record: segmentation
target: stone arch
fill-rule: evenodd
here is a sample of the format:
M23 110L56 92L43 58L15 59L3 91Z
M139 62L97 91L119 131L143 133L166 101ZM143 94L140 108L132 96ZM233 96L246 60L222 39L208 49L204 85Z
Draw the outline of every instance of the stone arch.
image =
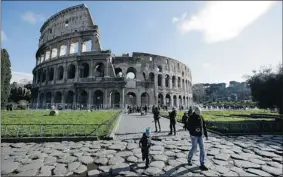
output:
M111 108L120 108L120 102L121 102L120 98L120 94L117 90L113 90L110 94L110 104Z
M173 103L174 107L177 107L177 96L175 94L173 97Z
M60 80L62 80L64 76L64 70L63 66L59 66L57 71L58 71L57 75L57 79Z
M136 79L136 69L132 67L129 67L127 70L127 78L130 79Z
M172 102L170 94L166 94L166 100L165 98L166 102L166 106L170 107L171 106L171 102Z
M74 64L70 64L68 68L68 77L66 78L70 79L74 79L75 77L76 72L76 68Z
M165 87L169 87L169 75L167 73L165 76Z
M178 88L182 87L181 86L181 79L182 78L178 77Z
M87 78L89 75L89 64L87 63L83 63L82 65L81 63L80 70L80 78Z
M143 92L141 95L141 105L144 106L145 105L149 106L150 104L150 98L148 93L147 92Z
M93 105L98 108L99 106L99 108L103 108L104 95L103 91L99 90L96 90L93 95Z
M176 76L173 76L172 79L172 87L175 87L176 85Z
M75 95L73 91L69 90L67 93L66 100L65 98L65 103L69 104L73 104L74 100L74 97Z
M95 66L95 77L104 77L104 64L102 63L97 63Z
M183 105L182 104L182 97L183 96L179 95L179 106Z
M157 66L157 72L163 72L163 70L162 66L158 65L160 66Z
M87 105L88 101L88 94L85 90L81 90L79 96L79 103L85 106Z
M164 106L164 101L163 103L164 99L162 98L164 98L162 93L159 93L158 96L158 105L162 106L163 104Z
M158 74L158 86L162 86L162 74Z
M121 68L115 68L115 73L117 77L123 77L124 75L124 74Z
M54 98L55 103L61 103L62 101L62 93L58 91L55 93L55 100Z
M48 72L48 75L49 81L53 81L54 77L54 69L52 68L50 68Z
M126 104L131 105L136 105L136 98L137 98L135 93L133 92L128 92L127 95Z
M149 80L153 82L154 82L155 76L153 72L152 72L150 73L149 74Z

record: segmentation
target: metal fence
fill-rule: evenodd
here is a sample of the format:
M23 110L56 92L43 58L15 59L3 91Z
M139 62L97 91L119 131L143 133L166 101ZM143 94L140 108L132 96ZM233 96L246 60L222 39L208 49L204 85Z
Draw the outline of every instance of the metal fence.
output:
M111 109L121 109L121 105L119 104L104 105L104 104L91 105L85 104L72 104L56 103L52 104L50 103L47 103L43 104L34 104L29 106L29 109L52 109L52 106L59 110L94 110Z
M9 138L14 137L12 138L33 137L60 137L79 136L83 136L85 137L90 136L94 136L101 137L105 136L109 133L108 132L112 130L113 125L120 113L119 111L117 114L116 114L108 120L100 124L2 124L1 127L1 137L4 138Z

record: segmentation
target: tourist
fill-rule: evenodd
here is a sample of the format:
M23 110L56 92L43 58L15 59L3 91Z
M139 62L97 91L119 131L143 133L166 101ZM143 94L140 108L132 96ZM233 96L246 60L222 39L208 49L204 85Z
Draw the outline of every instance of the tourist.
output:
M170 123L170 133L167 135L172 135L173 131L174 128L174 135L176 135L176 120L177 112L174 106L172 112L169 113Z
M191 162L194 154L197 149L197 144L199 144L200 152L200 169L203 170L208 170L206 166L204 165L205 161L205 153L204 149L203 134L206 138L207 141L208 137L208 136L205 123L203 118L201 115L201 111L199 107L196 107L193 114L189 117L188 124L188 128L190 133L191 139L192 147L188 155L188 165L191 166L192 164Z
M146 163L145 168L148 168L149 162L149 149L151 145L150 133L150 129L148 128L147 128L145 133L143 133L143 135L139 142L139 147L141 148L142 158L143 161L146 160Z
M155 128L155 132L158 132L157 127L157 123L159 127L159 132L161 132L160 119L159 121L160 117L160 110L159 112L158 107L156 107L154 111L154 116Z
M146 104L145 107L144 105L145 115L147 115L147 112L148 108Z
M154 114L155 109L155 105L153 105L152 108L152 114Z
M183 126L184 130L186 130L186 126L188 125L186 125L188 117L188 113L186 112L184 112L184 115L182 117L182 122L184 125Z

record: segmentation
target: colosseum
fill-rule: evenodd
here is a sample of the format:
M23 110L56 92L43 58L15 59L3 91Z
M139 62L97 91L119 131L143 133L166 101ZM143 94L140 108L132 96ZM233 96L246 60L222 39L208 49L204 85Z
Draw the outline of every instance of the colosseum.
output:
M43 25L40 30L41 34L39 41L39 45L36 55L36 65L33 71L33 107L40 108L50 108L51 105L60 106L70 109L77 109L78 107L86 109L101 108L105 109L110 108L123 108L127 105L156 105L172 107L178 107L182 106L185 108L192 104L192 77L189 67L182 63L172 58L147 53L135 52L131 54L122 54L122 56L116 56L109 50L102 50L101 45L100 36L98 27L94 22L89 10L84 4L66 8L50 17Z

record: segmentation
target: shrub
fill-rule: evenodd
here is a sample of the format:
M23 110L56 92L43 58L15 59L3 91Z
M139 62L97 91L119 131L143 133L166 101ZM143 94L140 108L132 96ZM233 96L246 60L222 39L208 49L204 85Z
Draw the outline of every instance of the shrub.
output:
M28 102L25 100L20 100L18 103L18 107L17 105L18 109L25 110L28 108Z

